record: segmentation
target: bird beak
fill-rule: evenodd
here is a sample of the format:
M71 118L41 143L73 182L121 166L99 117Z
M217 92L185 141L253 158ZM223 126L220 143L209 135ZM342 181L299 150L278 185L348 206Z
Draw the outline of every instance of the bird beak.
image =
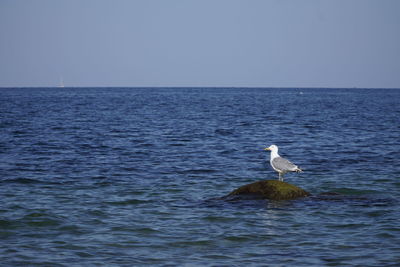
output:
M271 148L268 147L264 148L264 150L269 151L270 149Z

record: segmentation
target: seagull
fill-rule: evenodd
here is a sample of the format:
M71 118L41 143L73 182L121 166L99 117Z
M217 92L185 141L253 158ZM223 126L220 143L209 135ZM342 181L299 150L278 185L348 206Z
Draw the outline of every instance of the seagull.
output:
M272 167L279 175L279 181L283 181L283 175L288 172L302 172L302 170L296 165L292 163L288 160L279 156L278 152L278 148L276 145L272 145L268 147L263 150L271 151L271 154L270 163Z

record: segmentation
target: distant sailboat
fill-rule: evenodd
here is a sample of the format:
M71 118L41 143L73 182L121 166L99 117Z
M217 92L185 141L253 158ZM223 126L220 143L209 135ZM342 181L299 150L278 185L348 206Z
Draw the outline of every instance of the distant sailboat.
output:
M64 88L64 84L62 76L60 79L60 83L58 87L63 88Z

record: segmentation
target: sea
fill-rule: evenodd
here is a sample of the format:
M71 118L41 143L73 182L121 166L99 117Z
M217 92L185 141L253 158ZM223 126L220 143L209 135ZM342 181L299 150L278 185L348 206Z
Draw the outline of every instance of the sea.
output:
M275 88L0 88L0 266L400 266L400 89ZM278 178L269 163L269 153L263 149L272 144L278 145L280 154L302 168L303 173L287 173L284 180L311 193L310 197L284 201L272 201L260 199L244 199L240 201L228 201L223 197L240 186L257 181Z

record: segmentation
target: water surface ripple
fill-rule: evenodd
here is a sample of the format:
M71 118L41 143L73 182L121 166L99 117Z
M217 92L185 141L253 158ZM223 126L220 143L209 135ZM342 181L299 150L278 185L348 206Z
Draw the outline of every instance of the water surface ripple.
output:
M400 262L400 212L399 208L400 186L400 90L356 90L328 89L168 88L1 88L0 96L0 266L119 266L170 265L227 266L394 266ZM257 180L278 178L267 163L267 153L261 149L270 144L279 144L282 154L303 168L303 174L287 174L287 181L313 193L312 197L290 201L249 200L238 202L227 202L218 199L237 187ZM339 194L321 194L334 191Z

